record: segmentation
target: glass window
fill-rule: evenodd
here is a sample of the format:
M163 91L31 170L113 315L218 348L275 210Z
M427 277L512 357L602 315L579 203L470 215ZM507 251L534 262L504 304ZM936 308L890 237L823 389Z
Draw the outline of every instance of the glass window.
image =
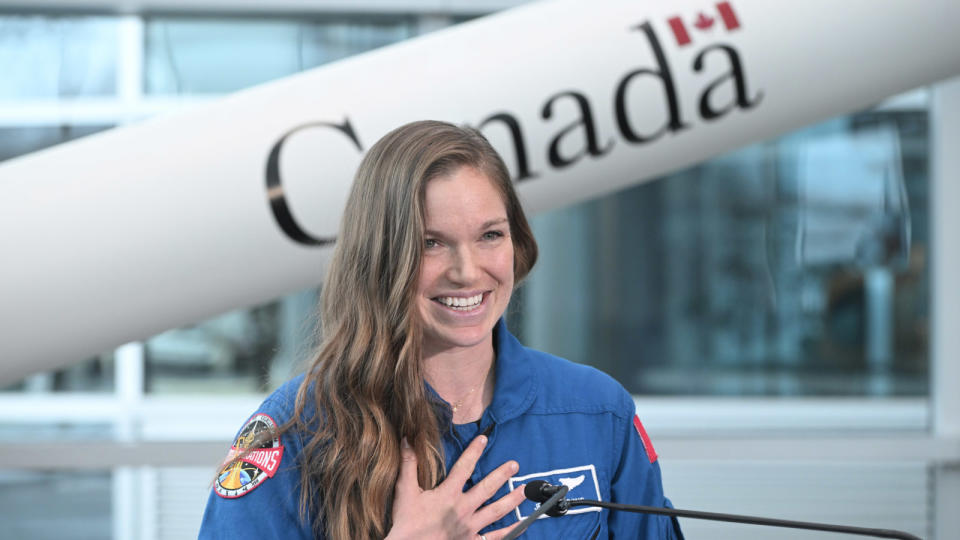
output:
M37 471L0 469L0 506L4 519L4 538L28 538L36 540L52 540L112 537L111 476L109 471Z
M0 392L11 391L30 393L69 392L96 393L105 393L114 391L114 356L111 351L92 358L70 364L64 368L32 375L17 383L0 388Z
M153 393L205 393L235 394L267 392L289 379L309 356L313 346L316 321L317 289L309 289L260 306L233 311L197 324L165 332L146 340L146 391Z
M928 230L927 111L870 111L834 120L734 152L610 196L535 217L532 221L541 249L541 260L519 293L521 305L510 321L528 345L604 369L636 394L709 395L925 395L928 391Z
M146 20L145 69L145 86L147 94L187 94L226 93L285 76L335 60L406 39L414 35L416 28L414 19L409 17L383 18L335 18L305 22L280 19L208 19L161 17L151 17Z
M17 156L49 147L108 129L113 126L105 125L65 125L61 126L0 127L0 162Z
M119 32L117 19L106 17L0 15L0 63L3 67L3 75L0 79L0 100L65 98L85 96L107 96L116 94Z

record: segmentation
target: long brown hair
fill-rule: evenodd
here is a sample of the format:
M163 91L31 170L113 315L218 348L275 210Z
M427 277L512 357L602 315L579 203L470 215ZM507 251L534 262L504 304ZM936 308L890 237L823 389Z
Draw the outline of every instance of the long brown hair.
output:
M299 389L293 418L281 430L294 431L306 441L298 464L301 475L300 516L312 515L315 526L333 540L383 538L389 530L393 491L399 469L401 439L405 437L418 456L420 487L430 490L442 480L445 470L438 420L424 384L421 362L422 328L414 304L424 237L424 203L426 182L452 173L466 165L482 171L502 193L514 245L515 283L525 278L537 259L537 246L502 160L478 130L434 121L421 121L405 125L387 134L368 151L358 169L342 220L337 245L323 286L321 306L322 336L318 350Z

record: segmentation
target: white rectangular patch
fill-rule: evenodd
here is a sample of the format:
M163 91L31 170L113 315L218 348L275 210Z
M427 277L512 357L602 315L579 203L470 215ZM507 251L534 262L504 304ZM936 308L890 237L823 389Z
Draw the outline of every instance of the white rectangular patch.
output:
M552 485L566 485L570 488L565 498L572 501L587 499L602 501L594 464L531 474L509 478L509 484L511 491L517 486L526 484L535 480L542 480ZM536 511L540 504L525 499L515 510L519 521ZM600 512L602 508L594 507L575 507L568 511L567 514L576 514L590 512ZM538 518L547 518L547 515L543 515Z

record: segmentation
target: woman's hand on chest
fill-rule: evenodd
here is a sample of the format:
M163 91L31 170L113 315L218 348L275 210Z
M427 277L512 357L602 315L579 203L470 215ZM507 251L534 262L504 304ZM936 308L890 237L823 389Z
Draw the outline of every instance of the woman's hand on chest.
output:
M488 505L483 506L518 469L518 464L511 460L501 465L464 493L463 488L473 472L488 439L482 435L473 440L450 470L446 479L433 490L421 490L417 478L417 459L413 450L406 445L401 449L402 461L395 489L395 496L392 512L393 526L386 539L397 540L410 538L425 539L471 539L480 538L478 532L501 518L516 508L524 499L523 486L519 486L511 492ZM486 540L500 540L513 526L485 533Z

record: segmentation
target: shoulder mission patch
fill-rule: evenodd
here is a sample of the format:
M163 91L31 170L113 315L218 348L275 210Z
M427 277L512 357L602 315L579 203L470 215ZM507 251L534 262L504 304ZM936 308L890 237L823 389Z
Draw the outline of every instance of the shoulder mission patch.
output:
M269 415L258 413L251 417L243 427L224 461L214 486L216 493L223 498L238 498L248 493L260 485L268 478L273 477L279 467L284 449L277 435L277 424ZM273 437L253 448L257 436L266 432L273 432Z

